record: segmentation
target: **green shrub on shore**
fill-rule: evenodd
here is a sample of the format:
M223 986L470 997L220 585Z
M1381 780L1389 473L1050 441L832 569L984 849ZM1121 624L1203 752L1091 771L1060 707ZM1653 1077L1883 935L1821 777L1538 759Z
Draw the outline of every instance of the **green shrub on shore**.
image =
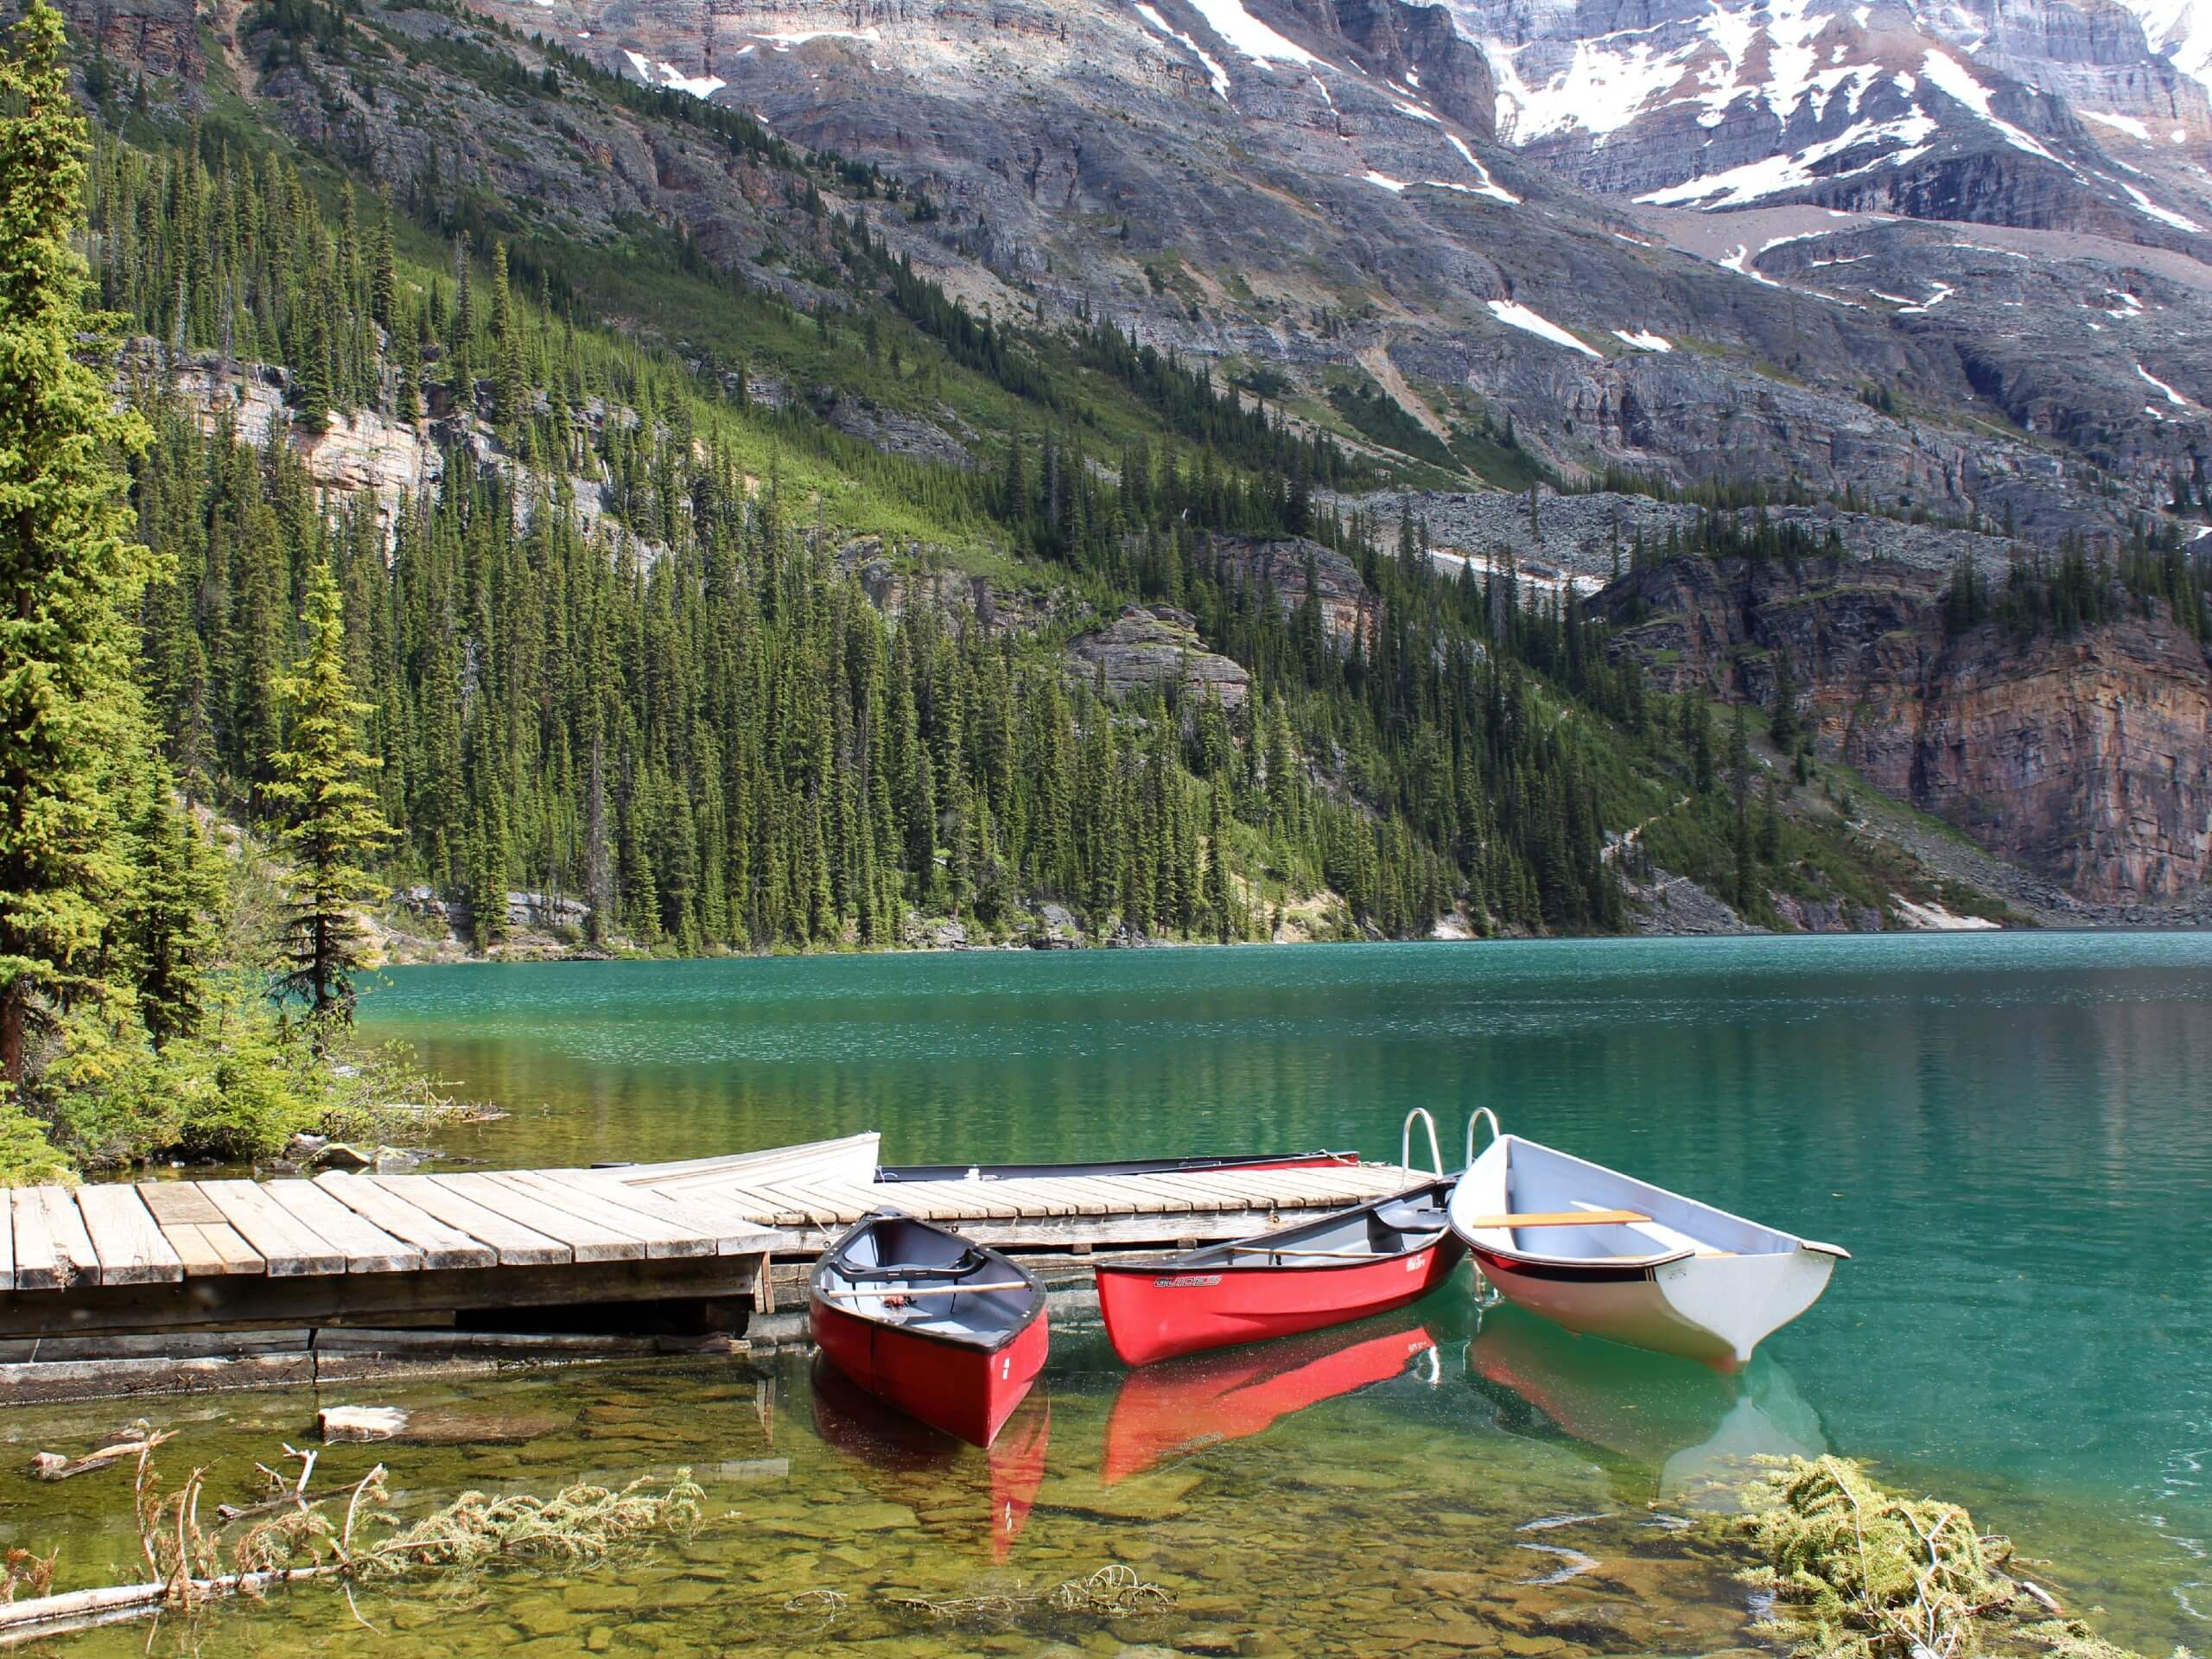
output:
M274 1157L302 1132L346 1140L381 1138L388 1120L404 1113L408 1129L417 1129L440 1103L404 1052L368 1046L335 1021L288 1018L263 995L257 977L211 974L201 987L206 1012L191 1033L155 1046L137 1019L103 1006L76 1009L60 1022L22 1104L0 1101L0 1187L71 1179L74 1170L99 1171L162 1160L249 1163Z

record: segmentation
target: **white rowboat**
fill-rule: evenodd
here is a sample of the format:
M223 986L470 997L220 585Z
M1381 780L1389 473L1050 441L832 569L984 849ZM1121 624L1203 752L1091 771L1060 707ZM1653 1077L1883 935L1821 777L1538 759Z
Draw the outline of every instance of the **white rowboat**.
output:
M1808 1309L1822 1293L1844 1249L1770 1229L1518 1136L1501 1134L1467 1166L1449 1202L1450 1222L1483 1273L1504 1297L1573 1331L1736 1370L1748 1362L1759 1341Z

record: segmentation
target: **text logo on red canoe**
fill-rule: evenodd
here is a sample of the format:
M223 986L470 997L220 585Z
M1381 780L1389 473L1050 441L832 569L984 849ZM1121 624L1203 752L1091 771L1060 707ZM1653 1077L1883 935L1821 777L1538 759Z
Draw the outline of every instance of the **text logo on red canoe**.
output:
M1220 1274L1203 1275L1192 1274L1157 1279L1154 1282L1154 1288L1185 1288L1216 1286L1220 1283Z

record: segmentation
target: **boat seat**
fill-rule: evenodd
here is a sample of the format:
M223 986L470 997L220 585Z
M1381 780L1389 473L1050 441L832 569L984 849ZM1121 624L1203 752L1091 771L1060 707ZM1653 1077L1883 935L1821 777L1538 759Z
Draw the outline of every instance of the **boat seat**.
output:
M1447 1214L1442 1208L1402 1204L1382 1205L1373 1212L1376 1219L1384 1226L1401 1232L1421 1233L1441 1230L1447 1224Z
M1628 1230L1669 1250L1688 1249L1705 1255L1715 1254L1702 1241L1658 1222L1649 1219L1625 1224ZM1601 1211L1606 1206L1577 1199L1575 1207L1581 1210Z
M899 1282L927 1280L952 1280L974 1272L981 1264L980 1259L970 1254L952 1262L941 1264L889 1264L860 1270L861 1276L867 1279Z

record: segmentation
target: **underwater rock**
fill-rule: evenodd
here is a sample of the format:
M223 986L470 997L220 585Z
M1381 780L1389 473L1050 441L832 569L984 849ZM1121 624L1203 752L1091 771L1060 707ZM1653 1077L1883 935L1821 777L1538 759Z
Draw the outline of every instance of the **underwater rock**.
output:
M334 1407L323 1408L318 1414L318 1427L321 1439L327 1443L379 1441L394 1438L409 1426L409 1413L397 1408Z
M435 1408L418 1411L407 1417L401 1427L408 1441L424 1444L487 1445L523 1443L552 1435L568 1428L574 1420L567 1414L550 1411L505 1411Z

